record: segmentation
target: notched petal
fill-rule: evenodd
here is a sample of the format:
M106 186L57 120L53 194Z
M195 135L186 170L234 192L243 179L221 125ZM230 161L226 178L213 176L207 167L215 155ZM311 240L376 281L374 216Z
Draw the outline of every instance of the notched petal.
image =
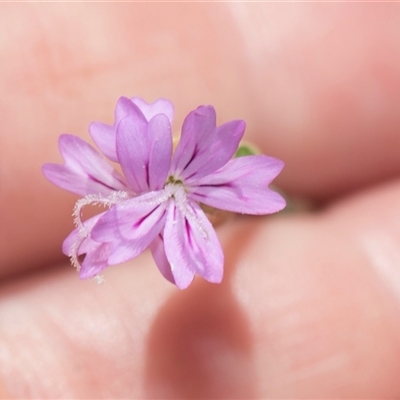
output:
M92 122L89 126L89 132L93 140L97 146L107 158L114 162L118 162L117 158L116 149L116 144L115 127L99 122Z
M208 143L216 125L216 114L214 108L210 106L201 106L189 113L185 119L182 127L182 131L180 139L172 160L171 169L172 174L182 177L183 172L197 156L204 143Z
M110 247L108 243L100 243L93 240L90 235L91 230L104 213L102 213L85 221L79 229L77 228L72 231L64 241L62 247L63 253L71 257L71 262L77 269L81 279L86 279L91 278L99 274L102 270L108 266L108 260ZM78 259L83 256L84 258L82 262Z
M45 164L42 169L43 173L51 182L60 187L82 196L100 193L106 195L115 190L126 190L127 187L124 178L90 145L80 138L73 135L65 134L60 136L59 143L60 153L65 161L64 165L54 164Z
M173 158L172 165L172 174L179 177L189 183L197 180L215 171L224 165L234 156L245 129L245 125L244 121L238 120L228 122L216 128L216 116L214 108L210 106L201 106L187 116L184 122L182 130L182 135Z
M240 120L235 120L224 124L216 128L208 144L204 144L196 156L191 163L185 170L183 174L186 183L190 184L214 172L225 165L235 154L245 129L245 122Z
M116 130L119 123L124 117L130 116L138 120L145 120L145 117L137 105L129 99L125 97L120 97L117 103L114 114L114 121L113 125L109 125L99 122L94 122L89 125L89 133L96 144L105 156L114 162L118 162L118 159L116 147Z
M234 212L257 215L274 213L281 210L285 207L286 203L282 196L267 187L280 172L284 166L283 162L275 158L262 155L257 156L247 156L234 159L230 161L223 167L214 173L196 182L196 185L191 187L192 192L190 196L191 199L205 204L212 207Z
M129 117L122 119L117 129L117 152L124 174L130 185L136 193L143 193L161 189L165 182L170 166L172 150L172 139L170 122L166 116L162 114L158 114L148 122Z
M164 277L169 281L174 284L176 284L175 279L172 273L171 266L166 256L165 249L164 239L162 234L159 234L153 241L150 245L150 249L155 262L159 270Z
M223 275L223 265L224 259L222 249L216 234L211 224L203 212L197 204L193 202L188 202L177 207L174 201L171 200L168 207L167 215L164 232L165 250L177 286L181 289L186 288L192 281L196 273L200 275L209 282L220 283Z
M165 204L158 200L162 193L152 193L152 199L148 196L144 195L130 200L118 205L111 207L99 220L94 227L91 233L91 237L98 242L107 242L111 243L110 254L108 262L111 265L122 263L134 258L144 251L161 231L164 225L165 217ZM146 196L146 200L140 198Z
M82 263L79 271L79 275L80 279L87 279L92 278L96 276L104 269L108 266L108 260L110 252L110 243L99 243L95 250L86 254L85 258Z
M168 100L161 98L156 100L152 103L148 103L142 99L138 97L133 97L131 100L141 111L149 122L155 115L160 114L164 114L168 119L170 123L172 123L174 111L173 103Z

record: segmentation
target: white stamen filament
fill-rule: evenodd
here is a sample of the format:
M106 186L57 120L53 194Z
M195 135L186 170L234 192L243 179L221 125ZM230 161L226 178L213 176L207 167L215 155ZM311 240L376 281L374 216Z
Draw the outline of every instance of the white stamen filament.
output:
M124 204L126 200L133 197L128 192L122 191L113 191L110 195L106 196L99 194L90 194L78 200L76 203L73 211L74 223L78 230L77 239L71 247L69 255L73 266L79 271L81 267L78 257L79 250L83 242L89 235L96 221L86 223L82 221L82 211L85 206L90 205L100 205L106 207L110 207L116 204ZM153 197L154 192L147 193L136 198L139 202L143 201L144 203L158 205L173 198L176 207L189 222L194 227L199 230L204 238L208 240L208 235L206 230L188 202L186 192L182 183L174 182L166 184L163 190Z
M84 232L85 228L81 219L82 213L83 208L88 205L101 205L105 207L109 207L120 202L120 201L128 198L129 194L123 191L113 191L109 196L99 195L90 194L78 200L75 205L73 212L74 222L75 225L79 230Z
M198 218L190 207L188 207L188 204L186 192L182 184L170 183L165 186L166 193L169 193L169 197L173 197L175 204L178 209L189 222L199 230L205 239L209 239L206 231L202 225Z
M86 228L82 220L82 211L85 206L90 205L101 205L106 207L110 207L128 198L129 194L123 191L114 191L108 196L91 194L79 199L76 203L73 211L74 223L78 231L78 240L73 243L69 255L71 260L71 264L79 271L81 267L78 257L79 249L85 239L89 236L90 232L94 225L94 223L87 224Z

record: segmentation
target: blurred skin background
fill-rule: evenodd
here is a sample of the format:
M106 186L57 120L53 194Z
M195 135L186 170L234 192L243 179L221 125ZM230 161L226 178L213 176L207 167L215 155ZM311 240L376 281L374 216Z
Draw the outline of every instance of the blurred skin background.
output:
M90 3L2 4L0 11L0 398L394 398L400 396L400 51L400 4L342 3ZM174 130L178 133L184 116L200 104L212 104L216 109L219 124L235 118L247 120L246 138L257 144L264 153L284 160L287 166L275 183L293 198L303 199L315 206L315 211L285 213L267 217L238 217L217 229L225 254L225 277L222 285L212 285L197 278L190 288L181 292L162 278L148 252L127 264L105 270L105 285L80 280L66 257L61 254L61 243L73 227L71 215L76 197L52 185L40 173L43 162L62 162L56 145L60 133L73 133L90 141L87 128L91 121L112 122L116 100L121 96L140 96L150 102L162 96L173 101L176 111Z

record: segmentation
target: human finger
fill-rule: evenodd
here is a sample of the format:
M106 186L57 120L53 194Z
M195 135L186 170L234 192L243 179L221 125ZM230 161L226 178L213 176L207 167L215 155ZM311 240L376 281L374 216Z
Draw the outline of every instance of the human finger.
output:
M28 265L43 265L61 258L60 243L72 228L70 214L75 198L49 185L40 173L42 162L60 160L56 144L58 133L69 132L87 137L87 126L93 120L111 122L115 100L122 94L135 94L151 99L161 96L171 98L177 106L176 125L177 130L186 112L202 103L214 103L221 123L234 118L244 118L248 124L247 137L257 143L268 154L282 158L287 165L277 183L290 193L325 200L398 173L399 165L397 154L399 118L396 108L398 93L396 86L399 62L395 48L398 32L394 10L397 5L343 4L328 5L220 4L131 5L130 4L19 4L5 5L2 16L6 33L1 53L9 55L7 62L1 64L1 87L8 95L2 106L1 204L7 204L1 210L0 242L1 246L0 274L6 275ZM317 16L321 24L312 23Z
M0 378L11 395L18 398L74 397L205 398L264 398L291 397L295 398L398 397L400 393L398 379L400 346L398 246L399 224L393 216L399 213L400 183L394 183L339 203L321 214L288 215L284 218L252 218L236 220L219 230L226 257L225 279L221 285L213 285L198 279L186 291L180 291L162 279L148 253L123 266L111 267L105 271L106 282L101 286L89 281L79 282L70 267L52 268L2 284L0 299Z

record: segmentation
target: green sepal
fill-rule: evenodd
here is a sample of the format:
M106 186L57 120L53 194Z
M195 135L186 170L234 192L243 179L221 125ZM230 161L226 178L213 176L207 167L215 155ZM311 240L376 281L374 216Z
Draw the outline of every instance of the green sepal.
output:
M241 142L234 156L234 158L246 156L255 155L260 154L259 150L252 144L247 143L245 142Z

